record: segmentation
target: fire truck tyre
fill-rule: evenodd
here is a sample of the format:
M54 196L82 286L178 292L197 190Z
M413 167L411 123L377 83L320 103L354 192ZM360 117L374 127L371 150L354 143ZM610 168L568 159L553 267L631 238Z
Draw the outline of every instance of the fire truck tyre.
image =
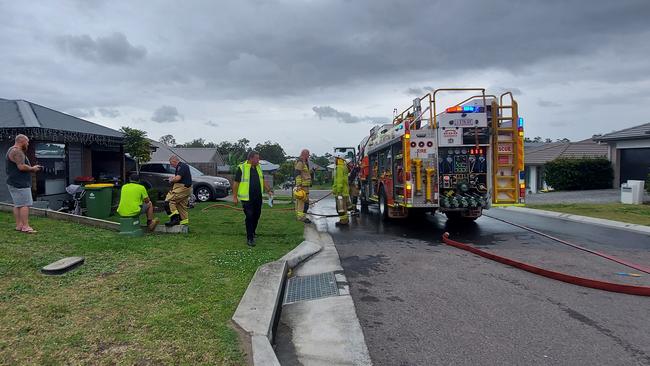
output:
M381 220L386 221L388 220L388 211L389 209L385 192L383 186L380 188L379 201L379 211Z

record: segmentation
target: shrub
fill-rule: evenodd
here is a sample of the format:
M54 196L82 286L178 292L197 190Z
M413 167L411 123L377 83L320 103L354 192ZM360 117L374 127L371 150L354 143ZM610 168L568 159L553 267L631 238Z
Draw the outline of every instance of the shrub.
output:
M649 173L646 178L645 183L645 188L646 192L650 193L650 173Z
M547 163L544 168L545 174L544 178L547 184L557 190L583 190L612 188L613 170L610 161L604 158L580 158L574 159L560 158Z

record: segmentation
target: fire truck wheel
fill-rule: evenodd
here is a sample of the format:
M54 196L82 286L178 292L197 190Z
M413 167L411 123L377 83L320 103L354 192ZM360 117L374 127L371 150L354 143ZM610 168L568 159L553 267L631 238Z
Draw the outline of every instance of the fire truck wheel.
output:
M387 221L389 217L388 214L389 207L388 207L386 195L384 189L383 185L380 189L379 200L379 211L381 220L386 221Z

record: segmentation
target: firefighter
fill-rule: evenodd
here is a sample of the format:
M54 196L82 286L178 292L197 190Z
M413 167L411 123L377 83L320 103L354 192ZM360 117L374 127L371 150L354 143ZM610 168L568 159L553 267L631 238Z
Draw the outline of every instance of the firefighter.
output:
M358 180L359 170L360 170L359 166L352 161L347 166L350 171L348 176L348 180L350 195L351 204L350 211L356 214L359 212L357 207L358 199L360 192L358 185Z
M349 224L348 207L349 198L350 194L348 180L349 173L344 153L338 151L335 155L335 167L332 192L336 200L336 204L337 212L340 218L336 225L340 226Z
M306 216L309 208L309 192L312 182L311 171L309 165L309 159L310 153L308 149L303 149L295 164L295 188L296 192L295 196L296 200L295 209L297 220L306 223L312 223Z
M169 159L170 165L175 168L174 176L170 177L168 181L172 184L172 188L168 193L164 202L164 207L170 219L165 225L169 227L177 225L189 225L188 210L188 203L191 192L192 182L191 173L188 164L181 162L177 155L172 155Z

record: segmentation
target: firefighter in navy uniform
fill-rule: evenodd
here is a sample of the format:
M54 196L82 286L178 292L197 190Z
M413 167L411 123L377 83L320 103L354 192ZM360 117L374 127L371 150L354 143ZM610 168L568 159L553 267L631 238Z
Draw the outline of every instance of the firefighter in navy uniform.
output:
M188 208L189 198L191 194L192 180L191 173L188 165L182 162L176 155L172 155L169 159L171 166L175 168L174 176L170 177L169 182L173 185L166 197L164 203L164 207L170 219L165 225L169 227L177 225L189 225Z

